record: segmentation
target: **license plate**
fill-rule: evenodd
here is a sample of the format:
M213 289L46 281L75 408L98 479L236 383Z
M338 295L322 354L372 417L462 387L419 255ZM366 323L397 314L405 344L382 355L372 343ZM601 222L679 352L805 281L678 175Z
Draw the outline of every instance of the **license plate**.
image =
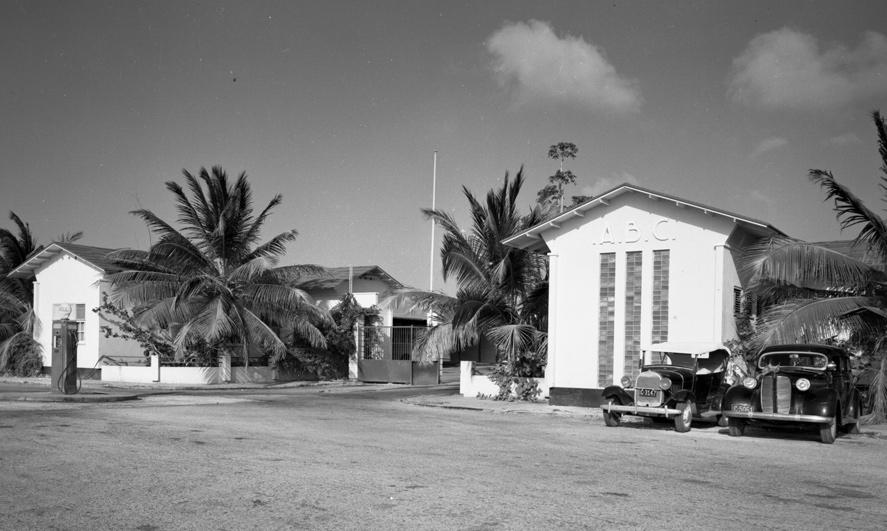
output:
M657 397L658 395L658 390L654 389L639 388L638 390L640 398L641 397Z
M735 404L731 407L733 411L742 412L751 412L751 408L750 405L744 404Z

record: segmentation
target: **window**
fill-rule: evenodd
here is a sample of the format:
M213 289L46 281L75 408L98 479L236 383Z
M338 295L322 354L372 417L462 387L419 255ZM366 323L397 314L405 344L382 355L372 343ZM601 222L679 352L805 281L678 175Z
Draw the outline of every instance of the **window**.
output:
M734 315L738 315L742 313L742 297L743 299L742 289L738 287L733 287L733 294L734 298L733 303L733 309Z
M599 385L604 386L611 385L613 377L613 359L615 348L615 283L616 257L615 253L601 253L600 258L599 314L599 337L598 352L599 374Z
M670 250L654 250L652 308L652 343L664 342L668 340L669 296L669 274Z
M638 362L641 352L642 282L642 252L638 251L626 252L625 322L625 343L624 374L635 377L638 371Z
M85 339L85 304L76 304L75 307L75 319L74 319L77 323L77 327L78 343L83 343Z

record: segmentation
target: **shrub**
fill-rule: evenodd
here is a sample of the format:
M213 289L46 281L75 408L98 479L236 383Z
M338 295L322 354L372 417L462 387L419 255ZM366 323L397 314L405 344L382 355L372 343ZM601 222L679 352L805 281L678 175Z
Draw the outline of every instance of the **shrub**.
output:
M289 373L292 377L325 380L347 378L349 358L356 349L354 338L354 324L358 322L368 325L376 324L378 320L378 310L374 307L365 309L359 305L351 294L346 293L330 312L334 323L321 327L327 343L327 349L315 348L293 340L286 356L277 363L276 367L282 372Z
M544 355L536 353L527 353L512 361L506 359L499 362L488 376L499 387L499 394L491 398L495 400L515 400L536 401L541 392L535 379L544 376L544 371L546 360Z
M4 352L3 359L0 359L0 371L13 376L28 377L41 375L43 364L42 347L33 338L22 336L20 337L11 339Z

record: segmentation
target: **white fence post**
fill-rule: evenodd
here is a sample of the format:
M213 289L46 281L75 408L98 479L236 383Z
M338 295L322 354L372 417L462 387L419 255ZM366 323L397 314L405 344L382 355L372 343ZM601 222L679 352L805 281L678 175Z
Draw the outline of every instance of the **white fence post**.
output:
M227 351L219 357L219 375L222 382L226 383L230 383L232 380L231 355Z
M348 380L355 381L358 377L358 360L360 359L359 354L361 348L360 335L360 326L358 322L355 322L353 327L354 331L354 344L355 344L353 352L349 355L348 376Z
M150 366L153 371L155 371L156 376L153 382L157 383L161 381L161 371L160 358L158 354L150 354Z

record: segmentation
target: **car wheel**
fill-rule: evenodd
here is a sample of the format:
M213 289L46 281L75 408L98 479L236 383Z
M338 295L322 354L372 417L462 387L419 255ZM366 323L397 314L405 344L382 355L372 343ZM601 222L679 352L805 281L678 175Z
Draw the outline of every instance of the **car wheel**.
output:
M746 423L743 419L735 418L728 418L728 431L730 436L734 437L738 437L743 435L746 427Z
M617 412L609 412L604 409L603 415L606 426L611 427L618 427L620 423L621 418L621 414ZM612 399L609 403L613 405Z
M680 414L674 418L675 431L682 433L690 431L692 419L692 406L690 402L679 402L676 408L680 410Z
M852 423L848 424L844 424L842 427L842 431L849 434L860 434L859 425L859 417L861 414L861 405L858 399L855 405L856 405L855 412L856 418Z
M830 422L825 423L820 425L820 438L822 443L827 444L831 444L835 441L837 434L837 420L834 416Z

